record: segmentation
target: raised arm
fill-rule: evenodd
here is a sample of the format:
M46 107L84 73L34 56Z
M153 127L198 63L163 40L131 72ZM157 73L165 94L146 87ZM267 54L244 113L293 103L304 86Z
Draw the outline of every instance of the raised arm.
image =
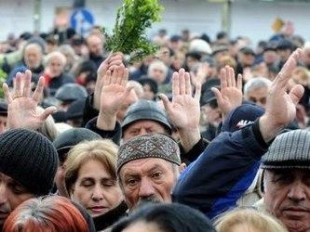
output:
M271 141L274 137L278 135L280 131L296 118L296 107L304 92L304 88L300 85L294 86L288 93L289 78L290 80L292 72L297 65L298 60L300 60L302 56L302 50L297 48L291 55L284 65L281 70L276 77L272 84L267 98L265 114L259 119L259 128L262 136L265 142Z
M199 102L201 91L201 83L197 82L194 82L195 86L195 90L193 95L193 90L189 73L184 71L184 69L179 70L181 71L173 73L172 82L172 99L171 103L165 95L160 95L163 101L169 119L174 125L178 129L182 146L185 152L187 152L201 139L199 127L200 113L200 107Z
M43 96L44 82L44 78L40 76L36 89L32 94L31 87L31 80L32 74L30 70L28 70L24 73L17 73L17 74L14 80L13 90L10 90L6 83L3 84L4 93L7 100L8 106L8 128L24 128L31 129L35 130L41 127L43 123L47 118L50 115L56 111L56 107L50 107L46 108L43 112L37 110L37 107L41 101Z
M226 66L220 70L220 76L219 74L221 84L220 86L220 90L214 87L212 89L216 97L218 105L222 113L222 120L223 122L226 118L229 112L231 111L242 104L242 100L243 96L242 91L242 76L243 75L239 74L236 81L235 73L234 69L228 66Z

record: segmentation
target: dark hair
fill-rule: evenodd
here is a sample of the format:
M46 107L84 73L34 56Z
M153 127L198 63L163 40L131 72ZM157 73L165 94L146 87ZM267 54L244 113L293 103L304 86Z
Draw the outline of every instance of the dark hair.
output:
M111 232L122 232L126 228L131 225L138 222L154 223L162 230L166 232L216 232L210 220L199 211L188 206L176 203L172 203L170 204L148 204L142 207L128 217L120 221L112 228Z

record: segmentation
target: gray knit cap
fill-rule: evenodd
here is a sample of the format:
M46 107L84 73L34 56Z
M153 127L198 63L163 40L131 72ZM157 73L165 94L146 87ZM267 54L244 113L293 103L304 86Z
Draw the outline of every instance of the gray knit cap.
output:
M171 138L165 135L161 134L149 134L147 135L139 136L129 140L127 142L120 146L118 153L117 166L117 173L119 172L121 167L128 162L134 160L146 158L158 158L163 159L175 164L180 165L181 163L180 154L180 150L178 144Z
M171 131L172 127L167 118L167 116L164 110L155 102L154 101L141 99L135 103L130 106L127 111L121 126L123 131L130 125L135 122L142 120L150 120L158 122L170 131Z
M262 158L262 168L265 169L293 168L306 168L310 169L310 130L304 130L298 129L300 130L296 130L284 133L276 137L276 138L271 145L268 151Z

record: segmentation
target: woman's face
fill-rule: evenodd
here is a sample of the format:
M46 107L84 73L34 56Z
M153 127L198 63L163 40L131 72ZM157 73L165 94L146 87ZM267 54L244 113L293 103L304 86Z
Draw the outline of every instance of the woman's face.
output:
M110 174L104 164L97 160L91 159L82 164L78 173L78 177L72 188L70 192L71 199L76 201L85 207L92 217L100 216L119 205L122 200L122 196L120 188L116 180Z

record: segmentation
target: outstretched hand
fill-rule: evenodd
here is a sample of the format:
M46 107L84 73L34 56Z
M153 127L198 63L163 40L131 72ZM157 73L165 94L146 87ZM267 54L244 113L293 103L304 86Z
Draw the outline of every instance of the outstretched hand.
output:
M56 111L56 107L48 107L42 112L37 111L37 107L41 100L43 96L44 82L44 78L40 76L36 89L32 94L31 85L31 80L32 74L30 70L28 70L24 73L17 73L14 81L13 88L11 91L6 83L3 84L4 93L7 100L8 106L8 117L7 121L8 125L8 128L24 128L36 130L36 129L40 128L49 115L50 115Z
M220 90L214 87L211 89L215 95L216 97L219 108L222 112L223 120L225 119L228 113L234 109L242 104L242 96L243 98L242 89L242 76L243 75L239 74L236 81L234 69L228 66L226 66L220 70L220 82L221 80Z
M274 138L279 132L282 129L295 119L296 115L296 106L303 95L305 89L300 85L295 85L288 93L288 84L291 77L292 72L297 65L298 61L302 55L302 50L297 48L290 56L276 77L271 86L267 100L266 104L265 113L260 119L260 130L263 137L266 142L267 142Z
M119 66L123 64L123 55L120 53L112 53L102 62L97 71L97 76L94 93L94 98L93 107L98 110L100 109L100 102L102 89L103 85L104 77L109 69L113 74L114 69Z
M172 101L170 102L167 96L162 94L160 96L163 101L163 103L170 121L174 124L175 127L179 129L188 128L188 129L192 128L196 128L199 126L200 112L200 107L199 103L201 92L201 84L196 83L194 97L189 73L182 69L178 72L174 72L172 78Z
M199 141L200 137L199 123L200 117L200 107L199 103L201 92L201 85L200 81L196 80L192 81L195 88L194 95L191 83L190 76L184 69L180 69L179 72L174 72L172 79L172 101L170 102L167 96L163 94L160 95L167 113L167 115L170 121L178 130L182 146L185 152L187 152Z

